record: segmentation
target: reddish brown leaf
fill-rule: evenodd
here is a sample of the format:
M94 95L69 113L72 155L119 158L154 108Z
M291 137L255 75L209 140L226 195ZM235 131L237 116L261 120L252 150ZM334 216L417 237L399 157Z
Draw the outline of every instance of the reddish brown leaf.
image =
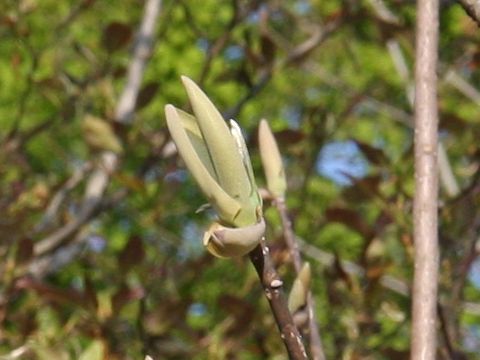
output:
M34 332L37 328L37 320L36 313L33 311L28 311L28 313L24 313L20 314L20 318L18 320L18 325L20 329L20 334L21 332L22 336L26 338Z
M386 273L387 269L389 268L389 264L377 264L372 266L368 266L366 273L367 278L371 280L377 280Z
M350 178L353 182L352 186L349 187L344 190L343 195L348 201L357 203L358 202L365 201L370 199L378 193L378 189L381 181L381 175L373 175L360 179Z
M351 229L358 232L366 238L370 238L373 234L373 230L364 220L359 213L351 209L335 207L331 207L325 211L325 216L328 221L341 223L345 225Z
M272 60L273 62L275 56L276 46L269 36L265 34L261 34L260 41L261 46L261 50L264 61L268 64L272 63Z
M137 236L132 236L120 254L118 258L119 265L120 269L124 272L128 272L132 267L141 263L145 255L143 244L141 238Z
M384 153L383 150L374 147L366 143L355 140L353 140L357 145L362 152L370 163L374 165L384 165L388 163L388 159Z
M142 287L130 288L126 284L122 284L122 285L112 297L111 301L113 314L118 314L125 305L132 301L140 299L145 296L145 291Z
M459 134L463 133L469 125L463 118L454 113L446 111L442 111L442 115L440 119L440 123L439 125L442 130L445 130Z
M117 79L121 79L124 78L127 72L127 68L125 66L121 65L116 67L115 67L112 72L112 74L113 78Z
M108 52L113 52L118 50L127 45L131 39L133 34L132 29L129 25L119 22L112 22L104 29L102 42Z
M305 135L303 132L296 130L290 129L286 129L281 131L274 133L275 138L279 144L279 146L286 145L291 145L296 144L305 139Z
M86 306L84 294L74 289L64 289L52 286L43 282L28 277L24 277L17 280L15 284L15 289L21 289L32 290L34 291L45 300L52 301L60 304L70 302L81 306L82 307Z
M33 253L33 241L29 238L25 237L20 240L18 244L17 249L16 255L15 264L20 265L27 263L32 259Z
M84 282L84 294L85 302L95 310L98 308L98 301L96 292L93 284L90 278L89 277L85 277Z
M349 289L351 289L354 287L354 283L350 275L344 268L341 262L341 260L337 254L333 254L335 255L335 260L333 266L336 275L346 283Z
M290 129L285 129L280 131L274 132L274 136L278 144L281 149L291 145L295 145L305 139L305 135L302 131ZM258 130L253 132L249 142L248 146L251 147L257 146L258 142Z
M141 89L137 98L136 107L138 109L140 109L144 107L149 104L154 97L157 92L159 87L159 83L157 82L149 82Z
M229 330L229 334L237 336L249 330L250 329L250 325L254 317L255 313L253 306L245 300L238 297L227 294L220 296L218 302L218 306L223 309L227 313L233 315L235 318L235 322Z

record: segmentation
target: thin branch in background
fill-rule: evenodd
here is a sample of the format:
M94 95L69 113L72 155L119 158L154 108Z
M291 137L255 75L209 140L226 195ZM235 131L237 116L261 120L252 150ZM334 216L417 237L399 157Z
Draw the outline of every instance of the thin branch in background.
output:
M86 10L93 5L96 1L97 0L83 0L79 2L78 2L70 11L67 15L57 26L55 30L55 33L60 34L60 33L65 31L65 27L69 26L82 12Z
M19 130L24 116L27 111L27 105L33 90L34 86L34 75L38 68L40 55L32 46L28 41L28 39L24 40L25 47L29 54L32 61L30 68L26 77L26 83L25 87L23 91L19 97L19 101L18 110L16 115L12 126L8 133L7 138L10 138L15 136Z
M250 88L246 95L239 100L232 108L225 113L225 118L235 118L240 112L247 102L253 98L264 89L276 72L297 62L303 62L312 52L320 47L344 22L344 17L339 17L329 22L323 26L316 26L313 35L308 39L302 43L294 46L287 41L272 29L265 29L271 38L275 42L278 47L282 48L287 52L285 58L273 66L269 66L264 69L259 77L258 81Z
M303 263L301 256L298 242L292 228L292 223L288 216L288 212L284 198L277 198L273 201L275 206L280 215L281 219L284 237L286 243L289 249L289 253L291 254L295 271L297 275L300 273ZM316 319L314 298L310 289L307 298L306 310L308 314L309 338L311 355L314 360L325 360L325 355Z
M402 79L406 84L406 94L409 104L412 109L414 108L414 100L415 92L414 85L410 77L410 72L405 57L397 40L395 39L390 39L387 43L387 47L397 71ZM443 142L440 140L438 144L438 161L440 178L442 187L449 198L457 196L460 191L460 188L454 174ZM448 77L447 73L446 80Z
M160 0L148 0L145 5L144 14L139 31L136 37L132 53L132 59L128 71L126 84L121 95L115 111L115 120L124 124L131 123L146 64L151 54L153 48L155 27L162 1Z
M76 217L65 225L40 241L34 244L34 253L37 257L55 249L77 232L80 227L91 219L102 200L103 194L108 184L111 174L117 166L118 160L115 154L109 152L102 155L101 166L94 170L91 175L87 184L83 202L79 211Z
M232 1L232 6L233 12L231 20L227 24L223 33L220 37L215 40L211 46L209 46L204 63L201 70L198 82L200 86L204 83L210 70L213 61L221 51L225 48L232 36L233 32L235 28L243 19L247 13L242 14L236 1ZM187 14L188 12L186 4L184 6ZM194 24L193 19L191 24Z
M283 290L283 283L276 271L270 256L270 251L265 242L263 237L260 243L249 255L250 259L256 270L275 319L288 353L290 359L295 360L308 359L302 340L301 336L293 321L292 315L288 309L287 302Z
M439 22L438 18L439 8L438 0L418 0L417 6L416 60L415 69L415 149L415 188L413 216L414 220L414 245L415 251L412 304L411 359L434 360L436 356L437 344L437 329L436 325L439 257L438 234L438 161L437 157L438 147L437 70Z
M72 175L56 193L52 198L49 203L41 219L32 232L37 233L43 231L51 225L59 210L61 205L64 201L68 193L78 185L85 177L88 172L92 168L92 164L90 162L86 162L76 169Z
M318 262L319 263L328 268L333 268L335 265L335 255L322 250L317 247L310 244L298 237L297 238L301 252L306 257ZM397 278L391 275L382 275L379 280L379 284L383 287L405 297L410 297L410 288L406 281ZM365 277L366 273L365 269L351 261L340 259L340 263L343 270L348 274L354 276ZM480 304L466 301L464 301L459 304L463 312L473 315L478 316L480 315ZM474 255L478 257L478 252Z
M480 2L477 0L457 0L457 1L463 8L470 17L476 22L477 26L479 26L480 28Z
M444 307L439 304L438 303L437 311L440 325L440 329L445 347L445 349L443 350L450 359L456 359L455 352L452 340L452 336L449 332L448 325L448 321L447 323L445 312L443 308Z
M268 70L264 72L260 78L249 90L232 108L225 112L224 117L227 119L236 118L245 105L261 91L268 83L272 77L272 69L269 68Z
M459 75L457 71L451 69L446 72L443 80L450 84L454 87L465 96L476 104L480 106L480 91L472 85Z
M125 124L129 124L132 120L137 98L140 88L146 63L153 49L155 29L162 2L161 0L148 0L145 4L144 13L133 49L132 58L128 70L127 81L116 107L115 114L116 121ZM105 191L110 181L110 176L118 167L119 159L117 155L111 152L105 152L100 156L100 160L95 171L91 175L87 184L83 203L76 218L45 238L35 243L34 252L37 256L55 249L68 239L83 225L93 216L101 203Z

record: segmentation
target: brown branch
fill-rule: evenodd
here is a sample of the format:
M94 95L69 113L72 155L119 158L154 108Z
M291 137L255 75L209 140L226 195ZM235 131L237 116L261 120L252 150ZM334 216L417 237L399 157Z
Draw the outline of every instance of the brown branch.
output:
M415 190L413 215L414 219L414 243L415 251L412 305L411 359L436 359L437 337L436 319L438 284L439 251L438 242L438 161L437 157L438 139L437 87L438 33L439 24L438 17L439 7L438 0L418 0L417 5L417 32L416 37L415 92Z
M296 274L298 275L302 268L303 262L301 257L298 243L292 228L292 223L288 216L288 212L284 198L278 198L273 201L281 219L284 237L284 239L289 249ZM306 308L308 316L310 352L314 360L325 360L325 355L317 323L316 324L315 303L310 289L308 294Z
M466 12L477 24L480 28L480 2L477 0L457 0L457 1L463 8Z
M269 250L263 237L260 243L249 255L250 259L256 270L273 314L290 359L295 360L308 359L305 350L300 333L294 324L292 316L289 312L286 299L283 290L283 283L275 269L270 256Z

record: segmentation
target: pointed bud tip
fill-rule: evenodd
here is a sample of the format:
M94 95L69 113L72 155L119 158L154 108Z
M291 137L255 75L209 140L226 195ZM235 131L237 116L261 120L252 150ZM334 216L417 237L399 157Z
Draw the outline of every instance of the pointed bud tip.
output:
M172 124L172 121L177 121L173 119L177 119L178 117L177 109L172 105L171 104L167 104L164 109L165 113L166 120L167 124L169 127L170 129L170 124Z
M188 77L184 75L181 75L181 80L185 87L193 86L198 87L196 83L191 79Z

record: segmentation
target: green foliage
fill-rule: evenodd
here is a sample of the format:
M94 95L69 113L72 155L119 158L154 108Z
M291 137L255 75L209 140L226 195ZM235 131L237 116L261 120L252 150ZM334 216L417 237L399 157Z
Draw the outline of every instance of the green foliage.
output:
M22 0L3 2L0 20L0 250L0 357L21 350L27 359L143 359L147 354L156 359L284 359L286 354L253 269L244 259L219 260L202 250L201 235L215 216L210 210L194 213L206 201L171 146L163 111L167 102L191 113L179 76L186 75L197 81L223 114L235 117L245 132L258 184L264 184L256 134L260 118L268 119L282 153L287 179L286 200L297 236L318 251L305 250L303 257L312 264L312 287L322 339L329 359L406 359L409 349L410 299L384 283L387 275L409 286L412 273L412 202L413 190L412 109L406 92L413 75L415 9L412 2L384 1L354 2L336 1L163 1L153 51L146 68L132 125L119 125L114 118L143 9L140 1L87 1ZM439 349L443 355L448 349L445 335L454 351L470 359L479 359L478 304L480 300L476 244L479 225L479 139L478 96L479 70L478 29L458 5L445 1L441 14L439 86L440 134L461 193L452 198L441 189L440 232L442 252L440 305L445 320L439 331ZM79 218L88 183L105 149L117 151L120 160L97 210L57 248L39 257L36 245ZM271 252L289 290L295 277L284 246L279 217L267 198L264 209ZM405 80L386 42L398 42L409 78ZM293 58L325 25L334 27L317 46ZM100 140L84 126L89 115L101 122L104 133ZM349 158L345 146L325 158L325 146L340 143L357 149ZM388 23L374 8L382 2L399 21ZM451 70L473 88L473 94L447 76ZM361 175L352 172L358 161L364 164Z

